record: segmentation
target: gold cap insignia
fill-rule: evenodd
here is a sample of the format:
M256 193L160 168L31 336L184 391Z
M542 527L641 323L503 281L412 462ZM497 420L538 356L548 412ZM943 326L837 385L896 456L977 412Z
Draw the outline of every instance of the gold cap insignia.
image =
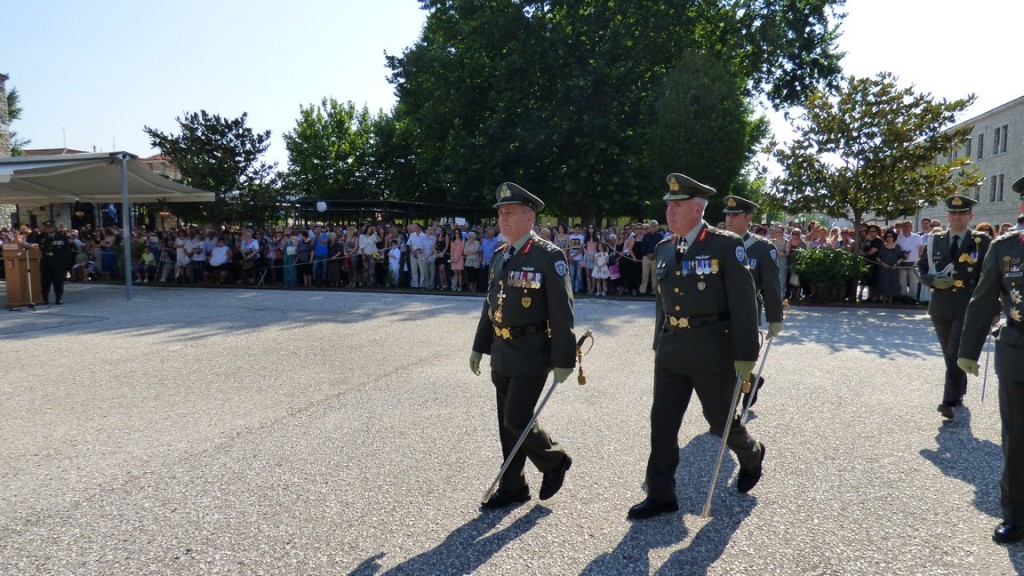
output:
M508 198L512 196L512 192L511 191L506 184L502 184L498 190L498 199L501 200Z
M736 199L730 198L727 203L728 206L731 207L736 207L737 204L735 200Z
M675 177L671 177L669 181L669 190L672 191L679 191L680 188L677 180Z
M951 205L956 206L961 206L963 202L962 202L961 198L957 197L954 197L951 201Z

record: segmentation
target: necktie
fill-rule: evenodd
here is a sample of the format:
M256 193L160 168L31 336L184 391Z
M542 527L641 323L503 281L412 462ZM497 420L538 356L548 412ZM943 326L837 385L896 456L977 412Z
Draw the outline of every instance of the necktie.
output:
M955 258L959 251L959 237L954 235L952 238L950 246L950 253L951 257Z
M504 253L503 259L506 263L507 262L513 257L515 252L515 248L514 246L510 246L508 250Z

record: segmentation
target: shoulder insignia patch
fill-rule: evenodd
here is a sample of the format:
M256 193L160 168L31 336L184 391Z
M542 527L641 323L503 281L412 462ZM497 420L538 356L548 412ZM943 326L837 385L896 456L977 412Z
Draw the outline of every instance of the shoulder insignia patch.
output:
M560 260L555 263L555 272L560 276L564 276L568 273L568 268L566 262L562 260Z
M777 250L773 247L770 251L770 256L773 260L777 260L778 256Z
M746 257L745 252L743 246L737 246L735 252L737 260L741 262L741 263L746 261Z

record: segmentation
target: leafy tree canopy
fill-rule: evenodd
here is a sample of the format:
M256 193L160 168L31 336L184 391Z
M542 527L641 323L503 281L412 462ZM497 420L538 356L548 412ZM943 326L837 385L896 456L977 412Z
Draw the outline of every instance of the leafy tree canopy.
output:
M915 213L922 205L931 203L978 183L981 177L965 156L954 158L952 152L965 143L971 131L971 126L946 129L955 123L956 116L974 101L973 95L957 100L936 100L930 95L899 86L894 75L883 72L872 78L849 77L835 93L818 91L809 98L804 113L792 122L797 135L792 143L781 147L773 143L773 156L782 165L783 173L772 180L772 198L790 212L819 211L835 217L851 218L858 226L868 211L890 218Z
M416 164L416 191L405 190L406 179L396 183L397 193L437 202L487 204L496 184L511 179L541 194L555 214L582 214L588 220L601 213L641 212L663 188L668 156L649 139L657 133L662 143L672 128L658 126L659 122L678 123L684 115L704 120L696 90L680 72L673 84L669 78L674 69L694 70L692 62L713 62L713 69L693 80L693 86L712 87L729 102L740 102L738 117L714 118L689 129L687 138L708 143L725 138L731 153L726 157L715 156L692 175L703 180L708 173L729 187L754 148L736 152L737 141L752 145L764 128L743 101L764 93L777 105L794 104L811 88L826 84L839 74L836 32L841 17L833 11L843 0L708 0L684 3L647 0L571 0L558 2L535 0L423 0L421 4L429 13L420 41L400 57L387 57L398 99L395 115L408 158ZM677 93L684 101L669 102Z
M332 98L324 98L319 106L300 107L300 114L294 130L284 135L290 168L287 177L287 184L291 191L331 199L382 198L385 192L384 176L374 153L384 130L383 124L392 121L382 113L372 117L367 107L358 111L352 102L342 104Z
M196 222L265 222L276 210L276 194L267 191L273 188L275 163L270 166L260 159L269 147L270 131L256 132L246 125L247 113L231 120L202 110L176 118L180 130L180 134L169 134L148 126L144 127L152 145L173 161L179 169L186 184L216 193L216 201L211 205L201 204L192 208L183 205L175 207L175 213L187 221Z

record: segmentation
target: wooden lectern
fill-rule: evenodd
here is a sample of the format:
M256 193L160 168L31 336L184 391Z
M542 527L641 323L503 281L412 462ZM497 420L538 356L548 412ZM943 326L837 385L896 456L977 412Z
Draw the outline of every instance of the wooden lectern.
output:
M13 309L41 304L43 300L41 286L40 264L41 252L39 248L34 246L28 248L15 244L2 244L3 263L5 271L7 295L7 309Z

